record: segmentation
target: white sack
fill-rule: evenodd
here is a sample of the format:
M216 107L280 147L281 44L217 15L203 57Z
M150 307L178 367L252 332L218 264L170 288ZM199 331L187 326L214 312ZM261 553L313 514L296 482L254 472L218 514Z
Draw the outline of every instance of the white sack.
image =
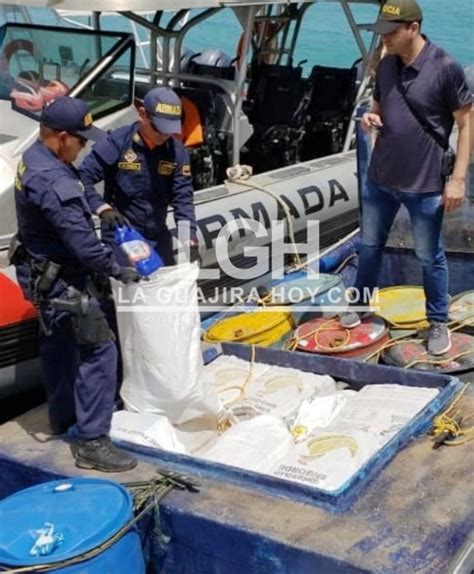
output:
M260 363L253 363L231 356L223 356L219 357L204 368L204 376L209 385L216 389L223 404L227 407L229 411L241 420L248 419L261 414L268 414L287 419L295 415L302 401L314 395L324 396L336 392L336 385L334 379L327 375L319 375L290 368Z
M297 444L280 463L274 471L273 475L285 479L306 484L330 491L336 490L343 486L379 448L378 440L374 435L360 431L354 431L350 434L344 435L338 435L332 432L313 431L304 441ZM328 445L326 452L322 448L319 453L311 454L311 446L312 442L319 439L326 440L335 437L336 444Z
M136 444L158 448L173 452L185 454L186 450L184 446L178 438L175 430L166 417L162 415L147 413L137 413L126 411L118 411L113 414L110 433L111 439L130 442Z
M287 454L293 444L292 438L285 424L279 419L271 415L261 415L232 427L223 434L214 445L199 454L201 458L258 472L270 472Z
M295 442L301 442L315 427L322 428L327 427L339 413L346 403L349 396L358 394L354 391L349 390L342 391L321 397L315 396L302 402L291 428L291 432L295 438Z
M118 325L122 354L124 378L121 390L121 395L127 410L139 412L148 412L165 415L172 423L182 423L201 414L217 414L222 410L216 391L202 381L203 364L200 343L200 320L197 301L197 278L200 270L197 264L185 263L177 266L163 267L150 276L150 280L127 285L113 284L118 313Z

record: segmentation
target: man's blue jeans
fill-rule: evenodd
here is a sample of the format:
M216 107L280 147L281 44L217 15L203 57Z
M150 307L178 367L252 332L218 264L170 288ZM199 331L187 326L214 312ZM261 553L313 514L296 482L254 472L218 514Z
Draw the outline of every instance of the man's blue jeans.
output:
M368 179L363 189L362 206L362 241L359 255L358 270L355 286L362 295L364 287L371 291L376 287L382 260L383 251L393 222L401 204L405 205L409 213L416 255L421 264L423 272L423 284L425 293L427 317L429 321L446 322L448 317L448 274L447 261L443 246L441 231L444 212L440 193L417 193L401 192L381 188Z

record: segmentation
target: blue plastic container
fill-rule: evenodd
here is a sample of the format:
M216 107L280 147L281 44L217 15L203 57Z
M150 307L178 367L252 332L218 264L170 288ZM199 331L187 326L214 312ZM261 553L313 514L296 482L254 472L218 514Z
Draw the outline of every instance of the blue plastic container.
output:
M0 501L0 565L8 567L29 566L42 564L55 563L78 556L107 541L125 525L133 516L132 499L128 492L120 485L111 481L92 478L73 478L45 483L21 491ZM135 529L131 529L111 547L92 559L69 566L53 569L54 574L103 574L107 573L122 574L145 574L145 568L139 535ZM50 554L43 556L32 556L31 551L38 537L38 532L46 524L53 524L55 532L64 539Z
M139 232L127 226L117 227L115 234L115 239L128 258L130 262L142 276L147 277L164 265L164 262L158 254Z

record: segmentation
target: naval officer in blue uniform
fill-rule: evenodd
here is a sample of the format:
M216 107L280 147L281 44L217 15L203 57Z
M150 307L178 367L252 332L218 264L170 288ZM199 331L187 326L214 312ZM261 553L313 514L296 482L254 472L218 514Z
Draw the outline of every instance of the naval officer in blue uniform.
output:
M138 280L136 269L120 266L110 249L104 247L95 234L91 214L77 170L72 164L88 139L95 140L105 134L93 126L87 103L64 96L58 98L45 108L42 114L39 138L24 154L18 166L15 182L15 196L19 237L11 250L12 260L16 267L18 279L26 298L33 301L38 310L40 322L40 353L48 399L50 419L53 432L64 433L70 426L71 446L78 467L113 472L129 470L137 464L135 459L112 445L108 436L113 411L116 388L117 348L103 310L105 302L103 285L109 275L125 283Z
M120 214L126 217L132 226L140 232L153 246L167 265L175 264L171 235L165 223L169 207L173 209L175 222L185 228L187 236L185 241L190 249L190 261L198 259L192 179L188 152L176 136L181 135L181 124L182 108L180 99L172 89L165 87L150 89L138 110L139 118L137 122L114 130L94 145L93 149L81 164L79 169L82 181L88 190L88 201L93 211L99 215L105 224L102 230L102 237L107 244L113 245L113 225L122 222ZM104 180L104 200L93 190L93 185Z

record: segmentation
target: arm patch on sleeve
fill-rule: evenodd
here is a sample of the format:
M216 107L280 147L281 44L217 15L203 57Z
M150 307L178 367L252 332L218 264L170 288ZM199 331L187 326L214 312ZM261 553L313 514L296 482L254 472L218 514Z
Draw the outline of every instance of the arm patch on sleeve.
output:
M191 168L189 164L183 164L182 167L182 174L185 176L191 176Z

